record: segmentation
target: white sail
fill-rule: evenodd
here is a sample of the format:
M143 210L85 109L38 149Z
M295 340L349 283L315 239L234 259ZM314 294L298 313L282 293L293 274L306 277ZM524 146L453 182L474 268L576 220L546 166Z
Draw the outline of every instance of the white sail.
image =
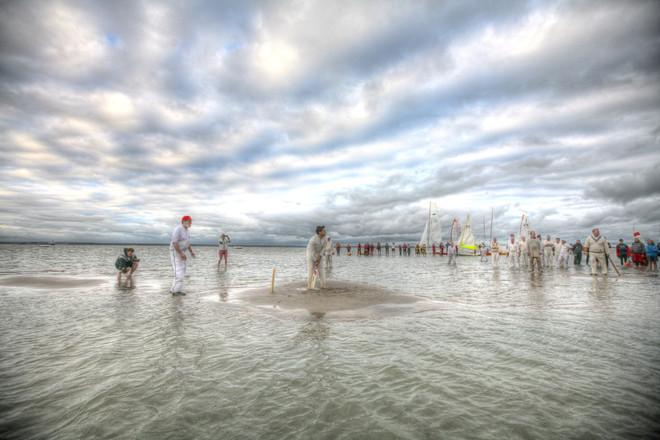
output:
M477 255L477 250L476 241L472 232L471 227L471 217L468 213L465 224L461 233L458 243L458 255Z
M419 245L425 245L428 249L435 243L440 243L442 240L442 236L439 216L436 204L434 202L430 202L426 225L419 241Z
M520 227L519 234L519 239L524 236L528 241L529 239L529 233L530 229L528 220L528 216L526 214L522 214Z
M452 222L450 233L451 241L455 244L453 245L458 245L461 234L461 227L459 222L458 219L454 218Z

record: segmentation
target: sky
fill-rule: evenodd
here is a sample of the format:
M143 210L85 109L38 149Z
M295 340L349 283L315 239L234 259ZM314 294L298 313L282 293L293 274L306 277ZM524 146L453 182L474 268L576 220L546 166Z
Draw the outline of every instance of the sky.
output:
M184 213L193 216L192 242L213 244L222 230L237 244L302 244L312 235L316 224L324 224L336 242L419 240L431 201L436 202L442 226L471 214L476 239L489 232L492 211L494 235L502 237L518 231L521 214L527 213L532 229L555 236L584 239L597 225L606 237L631 239L633 226L645 236L660 239L660 3L653 1L301 1L7 1L0 2L0 241L53 241L128 243L166 243Z

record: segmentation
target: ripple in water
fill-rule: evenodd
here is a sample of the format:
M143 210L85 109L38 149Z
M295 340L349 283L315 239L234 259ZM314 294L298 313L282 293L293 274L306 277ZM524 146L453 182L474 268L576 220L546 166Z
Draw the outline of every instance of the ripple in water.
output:
M215 249L201 247L186 280L187 297L173 297L167 293L171 278L167 248L155 246L137 249L142 262L132 290L114 287L114 258L120 249L110 246L0 247L2 318L0 322L0 438L154 438L300 438L498 438L653 437L660 429L660 327L657 276L627 271L622 278L592 279L584 267L546 271L542 276L504 267L497 269L471 258L459 259L457 267L448 267L443 257L337 257L330 279L364 284L414 300L415 308L388 314L389 303L369 305L370 313L339 320L332 310L309 308L298 314L274 313L241 301L241 291L268 286L272 267L277 267L278 285L299 282L305 274L303 249L247 248L232 251L229 271L215 271ZM34 279L40 279L51 286L34 285Z

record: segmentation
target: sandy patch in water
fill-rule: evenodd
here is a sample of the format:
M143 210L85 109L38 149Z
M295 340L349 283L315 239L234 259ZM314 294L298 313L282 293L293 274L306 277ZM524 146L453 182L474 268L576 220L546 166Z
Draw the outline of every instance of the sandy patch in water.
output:
M271 294L269 288L251 289L238 292L233 296L232 301L256 306L266 310L272 310L283 312L310 314L316 318L327 317L358 318L376 318L409 312L418 312L438 308L437 304L422 298L411 295L405 295L376 286L336 281L329 281L327 289L315 290L306 290L306 282L298 282L277 286L275 293Z

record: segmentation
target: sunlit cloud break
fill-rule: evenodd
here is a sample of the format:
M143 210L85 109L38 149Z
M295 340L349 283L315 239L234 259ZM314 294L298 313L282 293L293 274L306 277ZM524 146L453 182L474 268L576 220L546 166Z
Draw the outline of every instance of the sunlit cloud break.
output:
M146 2L29 1L3 2L0 6L0 241L31 240L164 243L182 214L193 216L193 241L213 243L222 229L237 243L298 244L311 236L315 224L325 224L336 240L417 240L422 230L429 199L438 202L442 225L471 211L477 236L494 209L494 233L501 236L515 231L522 212L528 213L533 229L568 238L584 238L591 227L599 225L607 236L630 237L633 226L649 236L660 237L660 3L650 2L398 2L394 1Z

